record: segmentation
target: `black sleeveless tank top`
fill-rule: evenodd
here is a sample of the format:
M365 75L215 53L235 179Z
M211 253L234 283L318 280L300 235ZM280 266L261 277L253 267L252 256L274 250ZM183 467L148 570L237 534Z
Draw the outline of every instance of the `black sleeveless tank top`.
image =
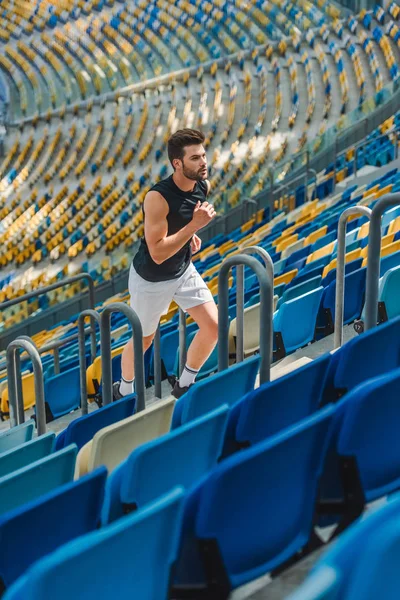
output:
M169 205L169 212L167 216L168 230L167 236L175 234L192 220L194 208L199 200L202 204L206 199L208 188L206 181L196 182L193 191L187 192L180 189L175 183L172 175L152 186L151 191L158 191ZM165 281L179 278L187 269L191 260L191 253L190 240L174 255L160 264L155 263L151 257L145 238L143 236L138 251L133 260L133 266L137 273L144 279L151 282ZM143 213L145 219L144 208Z

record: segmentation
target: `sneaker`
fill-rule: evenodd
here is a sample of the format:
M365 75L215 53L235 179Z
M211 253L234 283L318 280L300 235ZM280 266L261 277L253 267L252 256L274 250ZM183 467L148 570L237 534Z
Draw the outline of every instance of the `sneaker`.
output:
M123 398L123 396L120 391L120 381L113 383L113 402L119 400Z
M179 398L186 393L193 384L189 385L190 386L181 387L179 384L179 380L176 380L172 390L171 393L176 399L180 399Z

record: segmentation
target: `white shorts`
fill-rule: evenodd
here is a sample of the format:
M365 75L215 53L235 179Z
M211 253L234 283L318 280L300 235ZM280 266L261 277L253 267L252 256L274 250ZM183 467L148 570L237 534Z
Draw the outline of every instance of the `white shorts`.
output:
M144 337L155 333L161 316L167 313L170 303L174 300L183 311L208 302L213 301L213 297L206 284L192 263L191 263L182 276L176 279L158 282L150 282L139 276L132 265L130 269L129 280L130 305L136 312L140 320Z

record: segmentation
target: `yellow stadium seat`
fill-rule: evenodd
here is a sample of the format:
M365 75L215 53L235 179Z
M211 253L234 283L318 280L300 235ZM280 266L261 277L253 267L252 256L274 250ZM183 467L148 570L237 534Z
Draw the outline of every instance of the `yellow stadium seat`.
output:
M102 371L101 356L95 358L94 362L87 368L86 377L88 400L90 403L95 401L95 398L99 388L102 376ZM123 350L124 346L122 346L111 350L111 357L113 358L121 354Z
M321 248L320 248L307 257L307 259L306 263L308 264L318 259L328 255L332 253L334 251L335 243L336 242L331 242L331 243Z
M400 241L396 241L389 244L381 249L381 258L385 256L389 255L400 250ZM362 265L363 267L367 265L367 261L368 257L366 256L363 261Z
M288 237L282 240L276 247L276 252L281 252L294 243L298 240L298 234L294 234L294 235Z
M24 411L32 408L35 404L34 376L32 372L23 376L22 377L22 387L23 395ZM8 386L3 391L1 397L1 408L2 414L7 416L9 415Z
M293 270L278 276L274 278L274 287L284 283L287 284L291 282L293 278L297 275L299 269L295 269Z
M361 257L361 249L356 249L347 253L345 256L345 263L348 263ZM336 268L337 264L337 259L335 258L325 267L322 276L323 278L328 274L330 270Z
M398 217L389 223L388 234L394 233L392 234L394 234L400 231L400 217Z
M328 226L326 225L308 235L304 240L304 246L306 246L312 244L325 235L327 231Z

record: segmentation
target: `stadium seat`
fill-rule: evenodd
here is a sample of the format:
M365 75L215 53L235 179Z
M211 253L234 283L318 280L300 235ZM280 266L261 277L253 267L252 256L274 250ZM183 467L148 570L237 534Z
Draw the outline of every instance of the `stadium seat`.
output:
M34 562L50 553L65 543L75 538L98 528L100 520L100 512L104 495L104 487L107 473L105 467L99 469L78 481L67 483L51 491L44 495L6 513L0 519L0 534L3 542L7 544L7 552L3 553L0 559L0 585L3 589L8 587L22 575Z
M66 448L28 465L1 478L0 481L0 512L3 514L28 502L36 499L61 485L69 482L73 479L77 450L76 446L72 445Z
M283 303L296 298L309 292L319 287L323 276L318 276L306 280L301 283L297 285L293 285L286 289L283 294L279 300L277 308L279 309L280 305Z
M246 357L251 355L258 351L260 346L260 302L244 309L243 328L243 338L244 356ZM234 359L236 355L237 319L235 318L230 322L229 331L229 350L230 358Z
M22 424L0 433L0 452L1 454L8 451L13 449L20 445L32 440L34 432L35 425L33 420L29 420Z
M46 421L50 421L66 414L80 407L80 370L78 366L74 368L67 370L59 374L49 378L45 382L45 401L47 405Z
M84 600L108 597L116 593L116 585L119 600L131 600L133 595L148 600L159 600L168 596L171 568L176 556L181 517L181 508L183 497L182 488L177 488L142 510L104 528L96 532L92 532L62 546L36 563L8 589L4 598L10 600L16 600L22 598L26 600L48 600L50 591L56 589L58 600L69 600L74 597ZM99 569L106 555L107 565ZM88 577L88 573L95 573L94 577Z
M48 433L18 446L1 454L0 455L0 478L39 460L49 455L53 452L55 443L55 433Z
M324 289L322 286L310 292L287 302L283 303L275 314L273 320L275 344L274 355L275 360L281 358L314 340L316 322L319 308ZM303 315L301 319L297 318L299 314Z
M346 274L344 282L345 286L344 291L344 306L343 323L348 324L359 318L361 314L364 301L366 278L366 267ZM333 334L336 311L336 279L325 288L321 303L318 321L318 329L323 331L325 335Z
M75 477L79 477L91 471L101 465L105 465L110 472L122 462L136 448L140 445L161 436L170 430L175 401L174 397L170 397L151 406L139 413L104 428L97 432L92 439L80 449L77 460Z
M400 513L400 499L396 493L392 500L372 510L354 523L338 538L332 546L320 559L302 585L287 598L287 600L334 600L338 598L360 598L350 594L358 589L366 591L355 584L359 580L355 575L363 565L363 576L368 582L369 569L374 572L375 561L384 556L374 545L374 551L371 553L369 544L374 542L377 538L376 534L388 527L392 529L397 525ZM368 556L371 565L366 568L363 559ZM383 587L385 577L379 582ZM369 596L360 596L365 599Z
M202 416L224 404L231 406L243 396L254 388L259 366L260 358L257 356L248 359L197 383L193 386L176 402L172 424L172 430Z
M177 563L173 597L179 597L179 589L187 590L204 584L209 591L210 596L228 597L230 591L277 568L303 548L310 539L313 529L313 517L319 477L332 429L332 420L336 409L331 405L292 427L222 461L205 479L189 492L185 513L180 551Z
M64 431L59 434L56 439L56 450L59 450L73 443L80 449L93 438L96 433L103 428L118 422L133 415L135 409L136 397L134 394L125 397L108 405L106 405L86 415L84 415L73 420Z
M310 362L310 363L262 385L242 398L231 408L224 447L224 456L240 449L258 443L309 416L319 408L330 363L331 357L329 353Z
M380 280L379 291L378 317L378 321L381 322L400 316L400 266L388 270Z
M110 522L133 510L140 509L178 484L187 490L214 466L221 454L228 413L228 405L223 405L214 411L194 420L155 440L141 445L118 467L110 475L107 481L106 493L102 514L102 523Z

